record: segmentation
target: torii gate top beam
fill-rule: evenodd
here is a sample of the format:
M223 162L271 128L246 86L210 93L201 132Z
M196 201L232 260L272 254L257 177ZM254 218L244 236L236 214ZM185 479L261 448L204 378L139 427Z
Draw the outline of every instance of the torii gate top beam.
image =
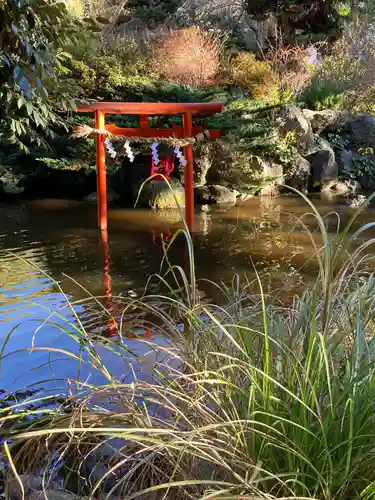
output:
M137 102L96 102L96 103L80 105L77 109L78 112L93 112L100 111L109 114L121 114L144 115L171 115L188 113L193 114L211 114L220 113L224 103L216 102L194 103L159 103Z

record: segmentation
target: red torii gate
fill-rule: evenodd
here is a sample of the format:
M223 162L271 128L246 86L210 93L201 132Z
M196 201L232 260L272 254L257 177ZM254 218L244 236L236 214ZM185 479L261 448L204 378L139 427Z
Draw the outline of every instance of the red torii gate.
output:
M100 130L107 131L113 135L132 137L142 137L146 138L155 137L166 138L170 137L181 138L191 138L204 131L202 127L192 127L192 115L199 114L213 114L221 112L223 103L146 103L124 102L98 102L79 106L77 112L95 112L95 127ZM107 229L107 200L106 177L106 163L105 134L97 134L96 143L97 181L98 225L103 232ZM187 161L187 165L184 173L185 205L186 222L191 231L194 225L194 189L193 156L192 144L186 146L184 154ZM140 115L140 128L120 128L112 124L105 125L105 114L117 114ZM174 126L168 129L158 129L150 127L148 119L149 115L183 115L183 127ZM209 134L212 139L220 137L220 130L209 130Z

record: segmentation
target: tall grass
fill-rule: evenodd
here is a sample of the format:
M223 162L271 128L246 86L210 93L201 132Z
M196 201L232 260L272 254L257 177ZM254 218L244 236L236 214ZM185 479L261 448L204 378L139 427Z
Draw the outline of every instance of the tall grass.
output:
M117 380L103 364L83 326L78 326L80 342L90 343L91 362L107 375L107 382L99 387L81 382L74 393L43 415L26 423L13 413L21 404L2 410L3 421L13 417L14 425L6 426L5 437L12 438L7 450L11 463L8 476L43 470L45 491L48 499L49 480L55 475L64 477L66 487L92 498L175 498L228 499L314 498L319 500L369 498L374 494L375 416L374 311L375 283L371 250L374 238L363 239L374 224L354 230L361 207L333 240L327 233L325 222L307 198L309 215L314 214L325 244L319 249L311 236L312 258L317 261L319 270L315 282L306 285L304 293L295 297L291 307L284 307L281 293L271 294L264 292L261 275L243 285L235 278L231 287L213 283L223 294L222 304L202 303L192 291L196 289L191 238L185 230L191 264L190 274L170 263L166 246L165 272L156 277L170 291L164 295L149 294L123 303L123 319L132 311L147 312L156 331L170 339L168 346L158 347L151 339L138 341L163 354L162 361L154 367L152 381L146 382L136 378L129 385ZM117 348L125 343L120 334L119 339L106 342L106 346L130 364L128 352ZM24 415L44 397L28 399ZM178 323L185 325L182 334ZM303 217L297 222L304 227ZM119 320L119 333L124 331Z

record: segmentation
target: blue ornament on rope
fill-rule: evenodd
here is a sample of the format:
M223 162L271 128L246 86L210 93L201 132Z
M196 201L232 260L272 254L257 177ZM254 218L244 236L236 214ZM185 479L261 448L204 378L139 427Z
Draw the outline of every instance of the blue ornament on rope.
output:
M157 166L160 162L160 161L158 153L158 149L159 143L155 142L156 143L153 143L151 147L152 151L152 155L153 163Z

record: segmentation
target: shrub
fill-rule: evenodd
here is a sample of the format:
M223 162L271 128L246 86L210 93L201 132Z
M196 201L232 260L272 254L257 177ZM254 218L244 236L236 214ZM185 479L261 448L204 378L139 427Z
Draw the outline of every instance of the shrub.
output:
M265 61L261 61L257 60L254 54L246 52L240 52L233 57L229 64L228 71L228 75L229 83L242 88L250 93L253 99L257 100L274 101L278 100L278 87L276 77L271 68L270 64Z
M217 37L208 33L195 26L189 28L180 30L172 30L157 43L155 48L154 59L156 65L162 77L168 80L182 84L200 87L208 86L214 84L219 72L220 64L220 45Z
M129 0L126 5L126 8L129 14L129 19L139 19L142 24L152 27L155 27L165 22L178 8L181 2L178 0Z
M313 46L307 47L300 45L285 45L280 35L274 45L269 49L266 57L270 65L272 70L277 77L281 92L286 96L295 97L299 95L309 86L316 71L316 62L311 62L313 52L317 52L317 47Z
M345 107L346 103L346 94L338 88L339 86L334 82L322 81L317 77L311 84L302 95L302 101L308 108L316 110L331 109L341 109Z
M319 107L346 107L357 112L371 112L373 105L375 94L375 26L365 21L361 21L349 26L344 35L333 47L330 53L326 58L313 80L311 89L306 89L310 100L310 105L315 99Z

